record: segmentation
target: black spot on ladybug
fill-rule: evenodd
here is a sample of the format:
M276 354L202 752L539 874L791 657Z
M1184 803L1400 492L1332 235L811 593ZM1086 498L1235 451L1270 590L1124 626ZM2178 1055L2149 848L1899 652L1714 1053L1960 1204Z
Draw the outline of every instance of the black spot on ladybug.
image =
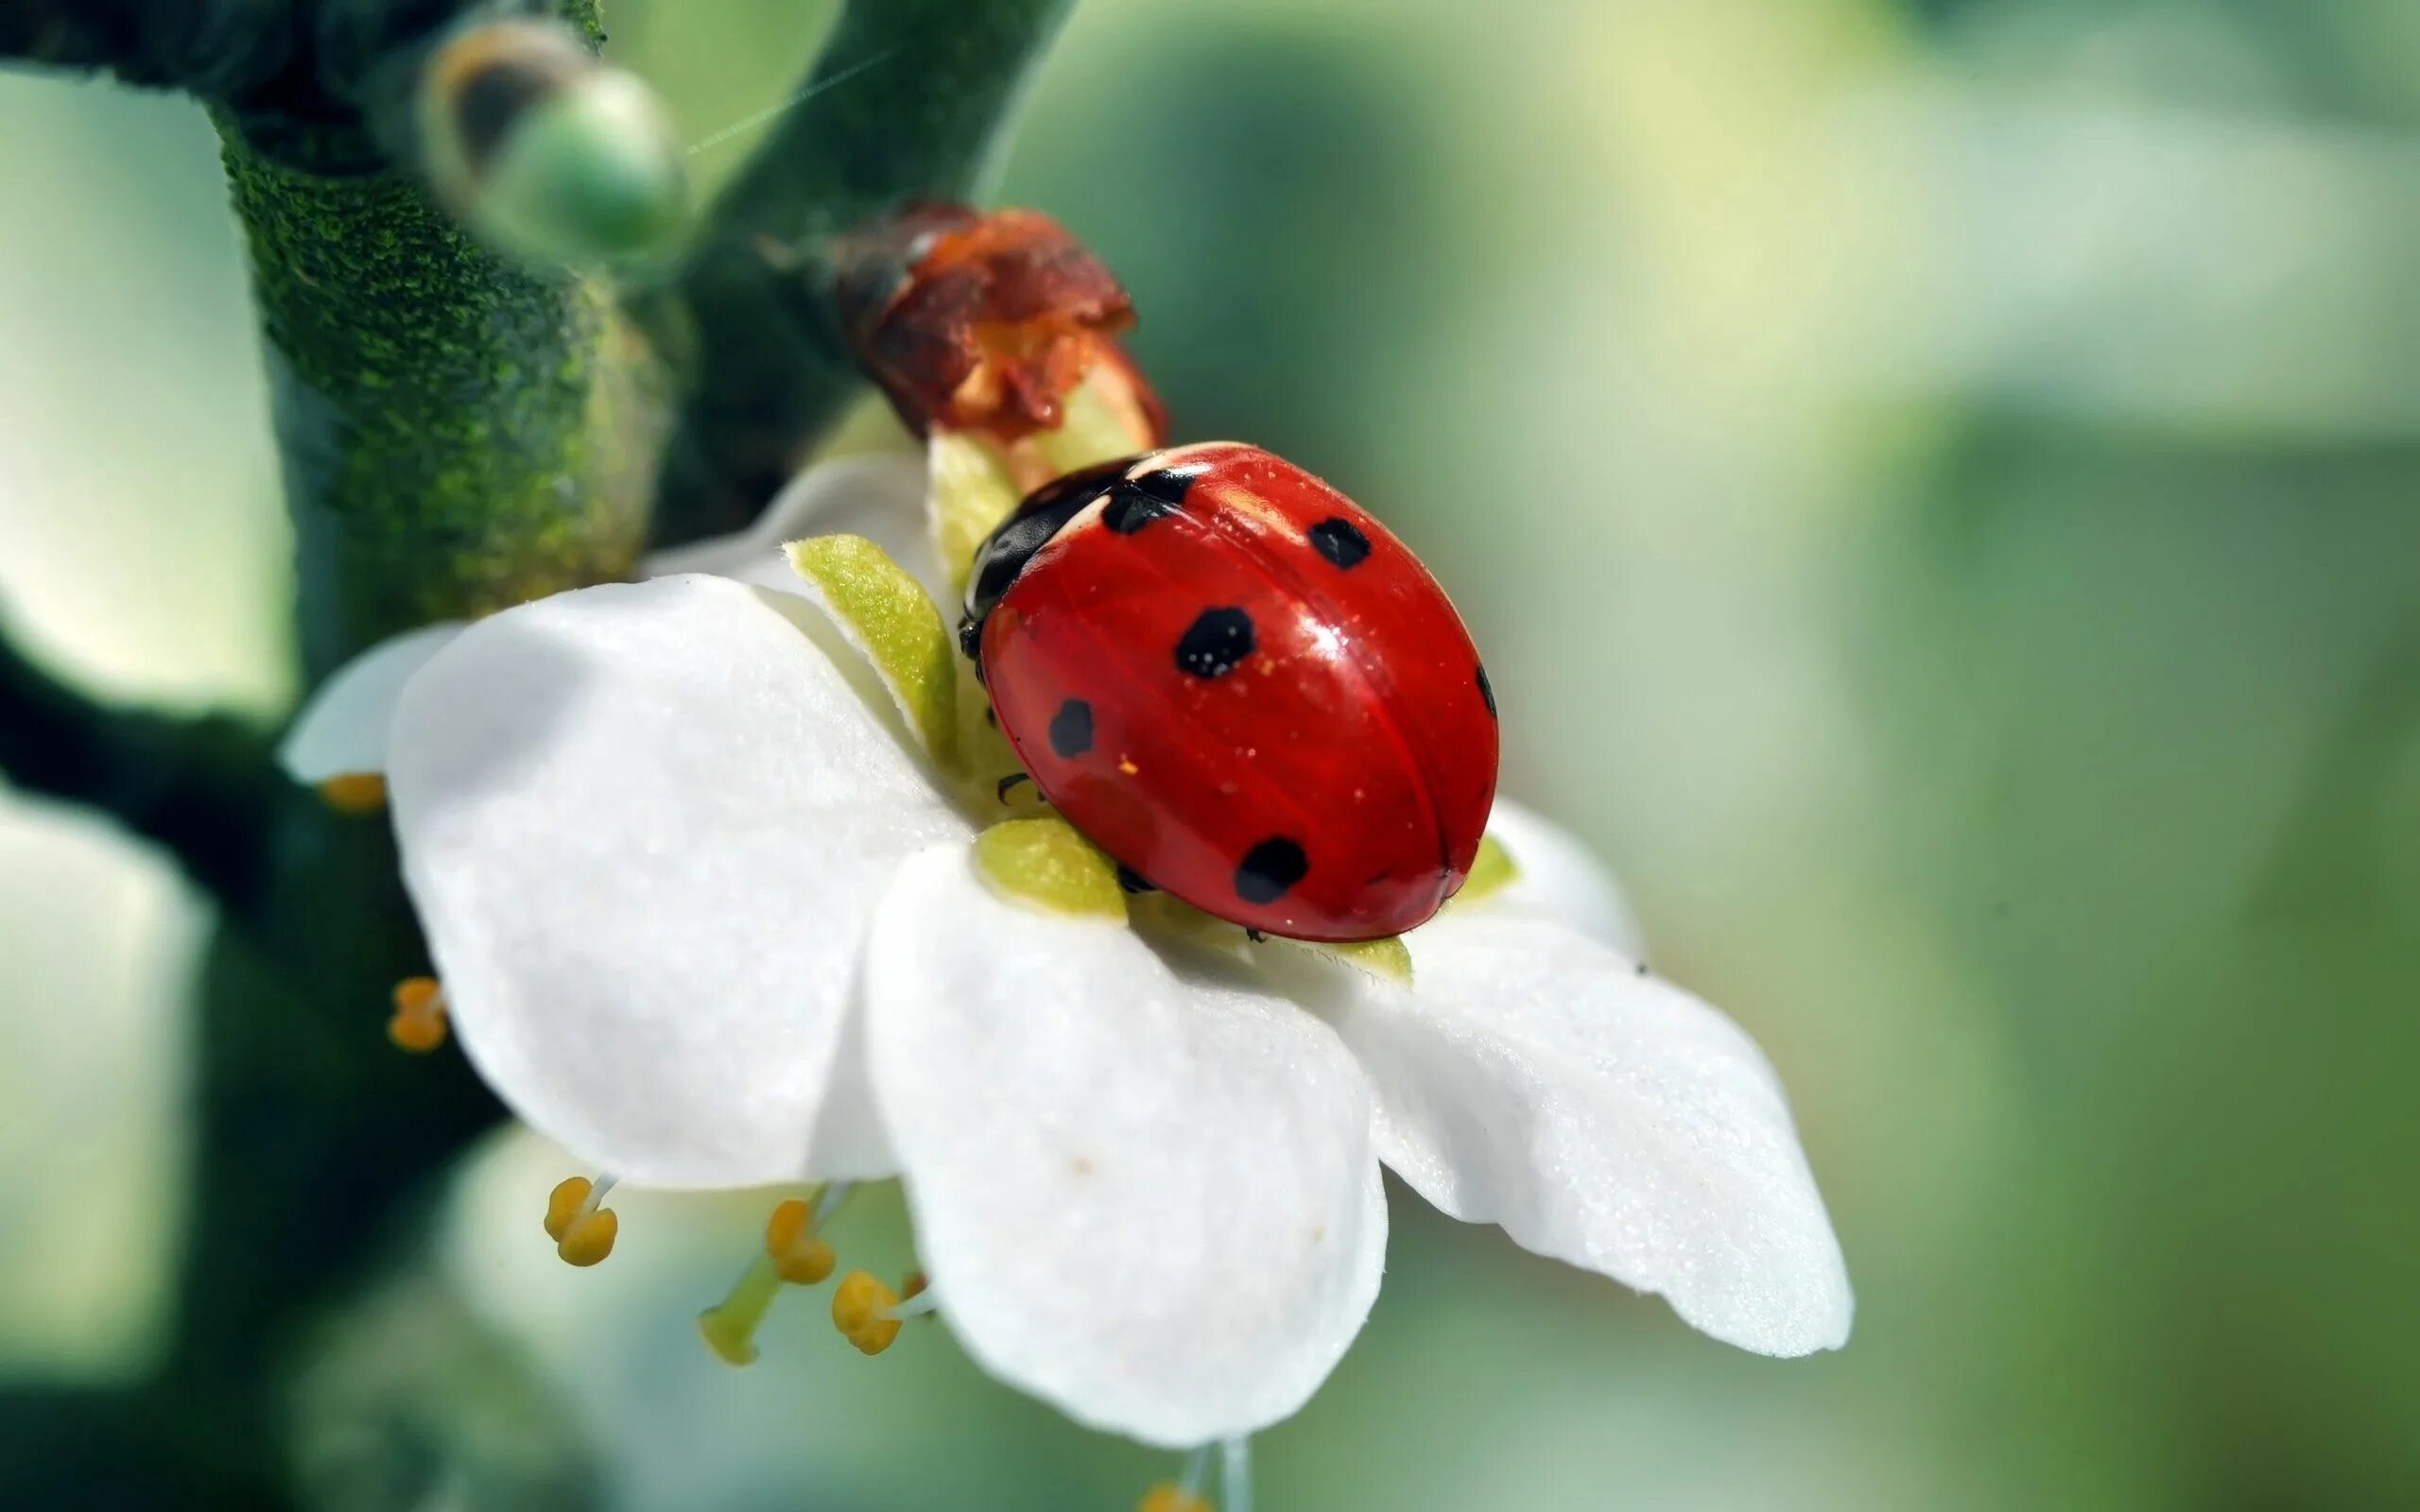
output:
M1126 480L1126 485L1170 506L1183 504L1194 482L1207 470L1203 464L1158 469Z
M1130 482L1121 482L1113 492L1103 509L1102 520L1108 530L1122 536L1135 534L1152 522L1178 512L1179 506L1141 490Z
M1219 678L1232 671L1255 649L1255 631L1249 616L1241 608L1224 607L1203 610L1181 637L1175 651L1175 662L1181 671L1204 679Z
M1340 570L1350 570L1363 561L1370 555L1371 545L1366 534L1349 521L1337 516L1321 522L1308 529L1307 538L1320 554Z
M1249 903L1266 904L1278 901L1307 873L1307 859L1301 845L1288 837L1275 836L1256 844L1246 855L1236 872L1235 885L1237 895Z
M1047 730L1048 740L1053 752L1063 759L1073 759L1091 751L1095 737L1094 719L1092 706L1084 699L1069 698L1063 702L1052 717Z
M1481 664L1476 667L1476 684L1491 717L1497 717L1497 706L1489 677L1484 666Z
M1009 799L1010 795L1018 785L1031 782L1030 775L1023 772L1017 772L999 778L995 787L995 793L999 801L1006 803Z
M1121 865L1117 869L1116 879L1121 889L1128 894L1144 894L1157 891L1156 886L1146 878L1130 868Z

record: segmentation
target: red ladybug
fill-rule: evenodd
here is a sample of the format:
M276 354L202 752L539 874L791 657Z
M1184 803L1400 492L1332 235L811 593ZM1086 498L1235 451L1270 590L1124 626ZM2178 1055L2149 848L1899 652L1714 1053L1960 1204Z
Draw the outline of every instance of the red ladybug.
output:
M1347 942L1399 934L1426 920L1463 883L1481 841L1497 778L1498 740L1493 694L1472 641L1439 585L1406 547L1350 500L1296 466L1255 447L1220 441L1165 450L1072 473L1036 490L976 557L959 639L988 688L999 725L1045 799L1121 865L1130 887L1156 886L1210 914L1266 934Z

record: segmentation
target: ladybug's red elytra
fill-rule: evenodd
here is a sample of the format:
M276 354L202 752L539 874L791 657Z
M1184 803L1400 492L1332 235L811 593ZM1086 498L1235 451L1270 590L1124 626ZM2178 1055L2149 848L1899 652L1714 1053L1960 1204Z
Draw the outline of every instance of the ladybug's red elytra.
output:
M988 689L1000 727L1045 799L1120 864L1130 887L1156 886L1209 914L1267 934L1320 941L1357 941L1399 934L1426 920L1463 883L1482 839L1498 769L1494 694L1466 628L1426 567L1374 519L1318 478L1258 447L1220 441L1167 449L1072 472L1034 491L977 554L959 638Z

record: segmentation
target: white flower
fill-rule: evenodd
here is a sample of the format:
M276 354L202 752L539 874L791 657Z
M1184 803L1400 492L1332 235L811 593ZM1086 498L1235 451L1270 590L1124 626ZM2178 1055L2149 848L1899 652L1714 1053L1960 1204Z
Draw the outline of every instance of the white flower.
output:
M648 577L688 573L715 574L795 593L801 585L781 552L785 541L807 532L847 532L872 539L936 593L946 591L914 507L924 490L924 471L910 457L873 455L828 462L801 474L746 532L657 552L642 565ZM280 762L287 773L305 784L384 770L389 719L406 682L464 628L462 622L448 620L404 632L354 658L318 689L280 747Z
M1219 945L1128 927L1114 886L1106 913L1043 909L996 886L973 842L998 804L934 765L893 665L878 672L814 602L744 581L693 575L559 594L452 631L441 646L373 650L306 715L307 777L367 765L387 775L406 877L464 1049L507 1103L536 1129L629 1182L694 1188L900 1176L942 1315L980 1364L1086 1422L1172 1446L1242 1434L1291 1414L1333 1368L1376 1296L1386 1230L1380 1163L1454 1217L1498 1224L1522 1246L1667 1297L1687 1322L1746 1349L1792 1356L1843 1343L1853 1307L1841 1256L1772 1068L1728 1019L1639 966L1635 930L1613 883L1567 835L1506 801L1493 827L1520 875L1409 936L1409 986L1284 942ZM829 528L842 505L937 578L914 529L913 482L863 470L804 479L767 532Z

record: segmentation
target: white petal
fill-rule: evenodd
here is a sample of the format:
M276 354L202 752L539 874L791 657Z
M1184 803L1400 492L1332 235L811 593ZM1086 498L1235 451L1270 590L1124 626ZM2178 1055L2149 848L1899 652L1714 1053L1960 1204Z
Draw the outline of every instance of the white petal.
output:
M1522 1246L1667 1296L1684 1320L1718 1338L1761 1353L1795 1356L1845 1342L1853 1303L1841 1254L1795 1134L1779 1081L1751 1039L1720 1013L1593 940L1550 921L1502 913L1442 919L1412 936L1416 985L1408 992L1344 973L1334 1021L1379 1089L1381 1157L1410 1185L1454 1218L1500 1224Z
M739 1185L814 1175L818 1139L850 1145L850 1163L865 1162L863 1137L818 1127L844 1026L869 918L900 858L937 839L970 833L912 761L893 717L854 656L836 660L816 636L832 633L810 605L725 580L700 576L592 588L514 609L474 625L410 684L399 712L389 782L406 872L464 1048L507 1103L541 1132L628 1180L659 1185Z
M1506 909L1558 920L1635 959L1645 959L1644 934L1616 879L1582 840L1534 811L1499 795L1495 803L1488 829L1514 861L1518 875L1499 891L1474 902L1472 906Z
M925 505L927 473L922 456L885 454L855 456L818 463L794 478L745 532L657 552L643 566L649 576L693 572L713 573L794 594L803 589L781 549L789 540L841 532L869 538L916 577L943 607L955 601L927 534Z
M462 623L448 621L424 627L388 639L351 660L318 688L284 739L279 751L280 765L300 782L314 784L340 775L383 773L387 768L391 718L406 683L433 657L462 631Z
M1255 1429L1291 1414L1325 1377L1359 1328L1377 1291L1385 1231L1368 1086L1333 1033L1315 1019L1230 971L1172 968L1124 925L1044 913L1000 899L977 876L966 847L943 847L908 861L876 919L868 962L867 1017L875 1097L902 1164L925 1263L953 1330L986 1368L1086 1423L1173 1447Z

